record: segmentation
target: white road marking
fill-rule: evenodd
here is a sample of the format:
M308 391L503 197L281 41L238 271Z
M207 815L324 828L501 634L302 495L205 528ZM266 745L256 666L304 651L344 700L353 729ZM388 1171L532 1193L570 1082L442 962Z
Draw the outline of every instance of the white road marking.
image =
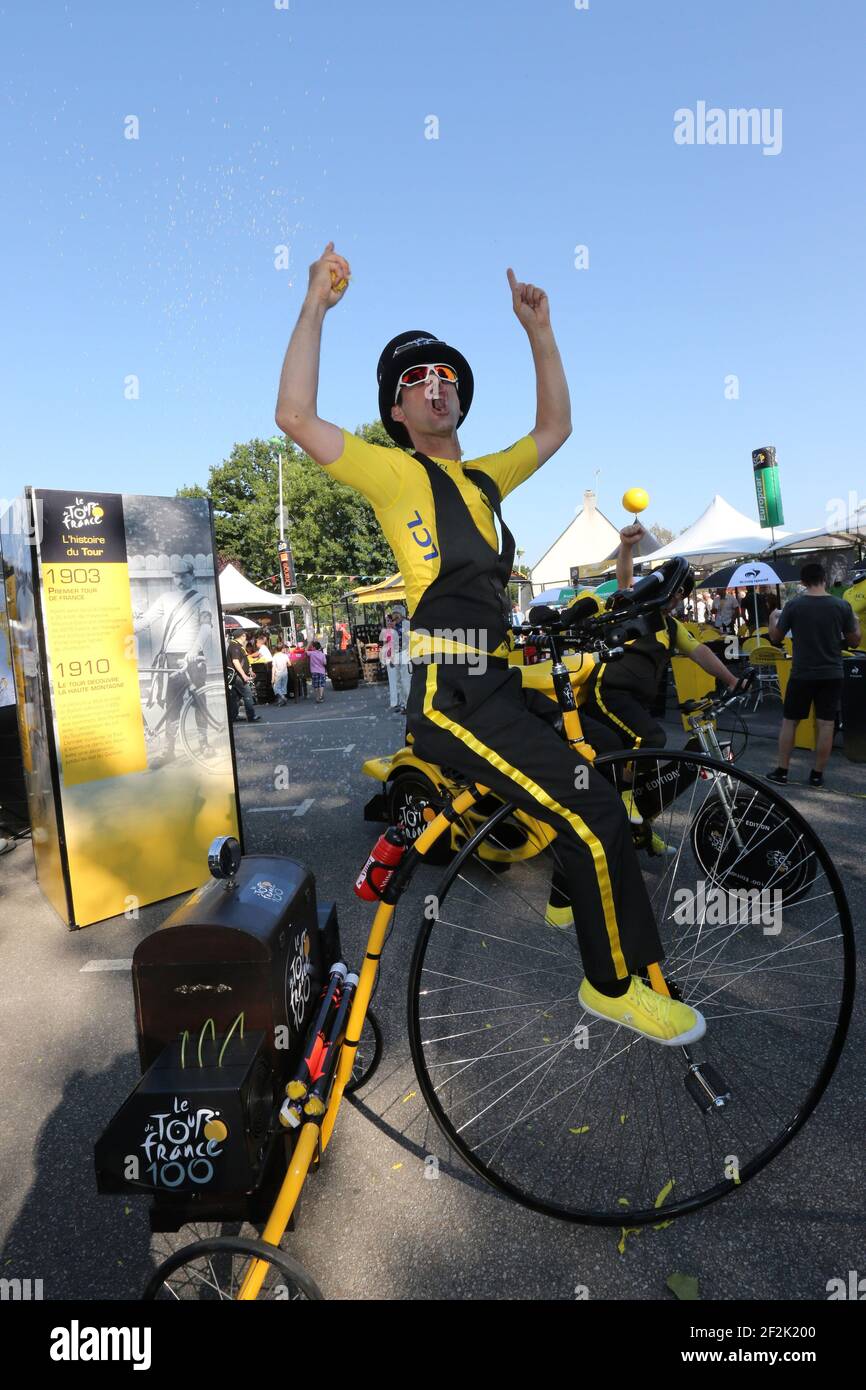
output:
M348 754L355 748L356 744L352 743L345 746L339 746L320 748L313 750L317 753L333 751L337 751Z
M90 961L82 967L79 973L98 971L111 971L130 970L132 966L132 958L127 959L98 959Z
M321 718L301 719L293 719L284 726L288 729L300 723L309 723L320 724L324 722L340 722L369 721L376 720L381 717L377 714L372 715L342 716L326 716Z
M296 806L286 805L278 805L253 808L242 808L246 814L252 814L272 812L290 812L296 817L304 815L314 803L315 798L308 798L300 803Z

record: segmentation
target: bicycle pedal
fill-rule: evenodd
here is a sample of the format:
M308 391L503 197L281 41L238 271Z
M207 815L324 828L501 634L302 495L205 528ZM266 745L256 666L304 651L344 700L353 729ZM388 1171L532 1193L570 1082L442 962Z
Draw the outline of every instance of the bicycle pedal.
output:
M633 842L636 849L650 849L652 842L652 830L649 822L644 821L639 824L631 823L630 826Z
M731 1101L731 1092L717 1070L708 1063L692 1063L685 1077L685 1087L704 1114L709 1113L713 1110L723 1109L727 1103Z

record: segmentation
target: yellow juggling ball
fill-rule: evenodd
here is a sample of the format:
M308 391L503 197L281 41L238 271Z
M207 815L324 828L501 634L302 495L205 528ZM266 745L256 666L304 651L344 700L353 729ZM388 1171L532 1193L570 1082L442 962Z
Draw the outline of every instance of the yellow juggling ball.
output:
M631 513L636 514L642 512L649 504L649 494L642 488L634 487L627 490L624 494L622 500L622 504L625 510Z

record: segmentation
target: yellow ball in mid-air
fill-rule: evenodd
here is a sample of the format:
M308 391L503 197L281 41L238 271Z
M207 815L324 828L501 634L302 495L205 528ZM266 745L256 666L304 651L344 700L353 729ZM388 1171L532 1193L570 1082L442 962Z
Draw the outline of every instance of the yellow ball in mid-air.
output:
M649 495L643 488L635 487L627 490L624 494L622 500L622 504L625 510L631 513L636 514L645 510L649 503Z

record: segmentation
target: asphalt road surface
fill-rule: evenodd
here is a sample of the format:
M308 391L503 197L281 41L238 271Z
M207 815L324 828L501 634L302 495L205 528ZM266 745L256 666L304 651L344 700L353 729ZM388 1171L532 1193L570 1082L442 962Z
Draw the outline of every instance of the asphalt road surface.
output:
M670 1299L665 1280L675 1272L696 1277L702 1300L824 1300L829 1280L865 1272L863 1150L866 1058L861 999L841 1065L814 1116L782 1155L742 1190L694 1216L624 1238L618 1230L570 1226L517 1207L486 1186L452 1156L421 1101L408 1050L405 1005L408 965L423 893L431 891L436 870L424 869L402 905L384 957L375 1005L385 1036L385 1061L358 1104L344 1105L325 1163L308 1182L286 1249L306 1266L329 1299L571 1299L584 1287L590 1299ZM0 991L2 995L2 1277L42 1279L45 1298L123 1299L137 1297L156 1261L190 1237L151 1236L144 1199L96 1196L92 1142L138 1080L129 962L138 941L158 925L179 900L146 908L137 922L116 919L68 933L47 905L36 884L30 847L25 841L0 860ZM259 725L236 725L236 744L247 850L287 854L312 866L320 902L336 898L346 959L359 963L373 908L355 899L350 886L380 829L363 820L363 805L377 787L360 773L364 757L399 747L403 723L387 710L387 686L377 685L279 709L267 708ZM804 788L808 755L796 756L791 794L830 848L845 882L860 944L863 940L866 815L862 770L834 754L826 792ZM778 704L761 710L743 766L761 772L773 765ZM289 791L274 790L274 768L289 766ZM93 962L115 962L116 968L85 968Z

